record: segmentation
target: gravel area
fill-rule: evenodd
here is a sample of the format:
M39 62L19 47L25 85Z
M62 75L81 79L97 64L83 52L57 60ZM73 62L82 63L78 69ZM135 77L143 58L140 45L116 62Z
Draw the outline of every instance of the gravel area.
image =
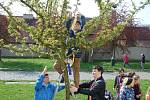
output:
M36 80L39 75L41 72L33 72L17 71L0 71L0 80ZM91 80L92 78L92 74L89 72L80 72L80 80ZM117 72L104 72L103 76L105 80L110 79L114 79L117 74ZM140 77L142 79L150 79L150 72L136 72ZM58 80L59 74L56 72L49 72L50 81L51 80ZM71 78L73 78L72 75Z

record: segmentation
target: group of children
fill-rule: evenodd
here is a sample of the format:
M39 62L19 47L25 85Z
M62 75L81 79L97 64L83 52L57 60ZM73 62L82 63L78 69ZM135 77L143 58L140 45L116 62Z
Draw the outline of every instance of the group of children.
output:
M119 72L115 79L114 88L115 91L116 89L117 96L117 100L140 100L141 96L143 96L142 91L141 93L140 83L140 79L139 75L138 75L134 72L129 72L128 75L125 75L124 73L124 69L122 68L118 70L120 71ZM146 100L150 100L150 86L146 96Z

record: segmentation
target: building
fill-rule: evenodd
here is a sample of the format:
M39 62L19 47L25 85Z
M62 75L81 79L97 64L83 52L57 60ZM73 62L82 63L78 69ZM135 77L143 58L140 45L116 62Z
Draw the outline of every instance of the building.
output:
M119 38L117 38L117 42L115 43L119 43L123 45L127 46L127 47L130 52L129 57L132 59L139 59L139 55L142 53L144 53L146 56L146 60L150 60L150 51L149 53L150 47L150 27L146 27L142 26L144 27L125 27L123 31L123 32ZM82 60L106 60L111 58L113 54L113 44L111 43L109 43L104 46L100 48L94 48L90 50L92 51L84 52ZM0 15L0 39L5 39L3 40L7 43L8 42L17 43L19 47L20 44L14 40L14 38L9 37L8 30L8 21L6 16L2 15ZM35 25L37 20L30 14L25 14L22 16L15 16L17 17L21 17L25 19L28 24L33 26ZM117 59L121 59L122 55L124 52L119 48L115 48L115 56ZM23 36L28 36L27 41L28 44L36 43L33 41L32 41L28 34L29 33L23 32L25 31L20 31L20 34ZM2 50L2 56L16 56L15 54L10 52L9 50L3 49ZM89 36L90 39L95 38L96 35L91 33ZM36 55L32 55L28 54L30 55L26 55L26 57L31 57ZM112 20L113 23L111 24L116 24L114 20ZM114 19L116 18L111 18Z

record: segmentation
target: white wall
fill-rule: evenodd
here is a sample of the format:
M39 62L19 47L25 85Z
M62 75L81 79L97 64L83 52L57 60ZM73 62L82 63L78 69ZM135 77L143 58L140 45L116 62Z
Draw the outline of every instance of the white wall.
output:
M128 55L129 55L129 59L139 59L140 58L140 54L143 53L145 54L146 60L150 60L150 48L136 47L130 47L128 48L130 52ZM122 50L117 49L116 52L116 58L118 59L122 59L122 55L123 55L121 51Z
M21 56L28 57L37 57L37 55L32 53L24 53L24 55L19 55L15 53L10 51L10 50L2 48L1 51L1 56L4 57L23 57ZM21 46L21 44L19 44L16 46L20 48Z
M150 60L150 48L135 47L129 47L130 54L129 55L129 59L135 59L136 60L140 58L140 54L143 53L145 54L146 60ZM93 54L93 59L101 60L108 59L110 60L112 55L109 51L109 53L104 53L100 54L99 52L95 53L97 52L93 52L96 54ZM5 56L3 57L8 56L19 56L21 55L16 55L16 54L9 51L10 50L2 49L2 56ZM117 59L122 59L122 56L123 54L121 50L117 49L116 52L116 56L115 54L116 58ZM23 55L26 57L38 57L34 54L28 54L30 53Z

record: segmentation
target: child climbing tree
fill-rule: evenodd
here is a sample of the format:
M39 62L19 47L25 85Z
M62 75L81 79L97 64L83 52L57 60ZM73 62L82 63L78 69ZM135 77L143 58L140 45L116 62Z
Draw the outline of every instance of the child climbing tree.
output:
M77 70L73 70L74 76L75 84L78 88L79 81L79 77L80 56L80 49L87 49L97 47L99 47L112 40L120 35L123 29L133 17L135 13L142 9L146 5L150 3L146 1L141 2L140 6L136 7L135 3L131 0L133 8L128 11L128 16L123 22L115 24L116 25L111 24L112 20L111 21L110 17L113 11L117 9L123 0L119 0L119 2L110 2L110 0L95 0L99 8L100 12L99 16L93 18L85 24L85 17L81 14L76 13L69 19L68 12L70 8L69 5L69 0L46 0L43 2L45 0L10 0L9 6L4 2L0 2L0 6L8 15L9 24L8 29L9 33L11 37L15 38L15 42L21 43L21 47L17 47L17 45L10 42L5 43L3 38L0 39L0 48L4 48L9 49L15 52L22 54L31 52L32 53L36 53L37 55L56 59L57 61L56 63L57 67L55 67L60 74L64 73L64 77L66 89L66 96L65 100L70 100L70 93L69 88L70 82L68 76L68 71L72 71L70 69L71 67ZM13 17L11 11L9 7L13 2L19 2L23 5L27 7L36 14L36 20L37 20L35 25L29 25L25 19L17 17ZM88 38L90 33L95 33L95 38L91 40ZM28 36L21 35L21 31L27 32ZM29 38L33 41L33 44L28 44L27 42ZM68 62L66 59L71 59L73 63ZM79 0L77 0L77 6L80 6ZM67 64L71 64L68 67Z

